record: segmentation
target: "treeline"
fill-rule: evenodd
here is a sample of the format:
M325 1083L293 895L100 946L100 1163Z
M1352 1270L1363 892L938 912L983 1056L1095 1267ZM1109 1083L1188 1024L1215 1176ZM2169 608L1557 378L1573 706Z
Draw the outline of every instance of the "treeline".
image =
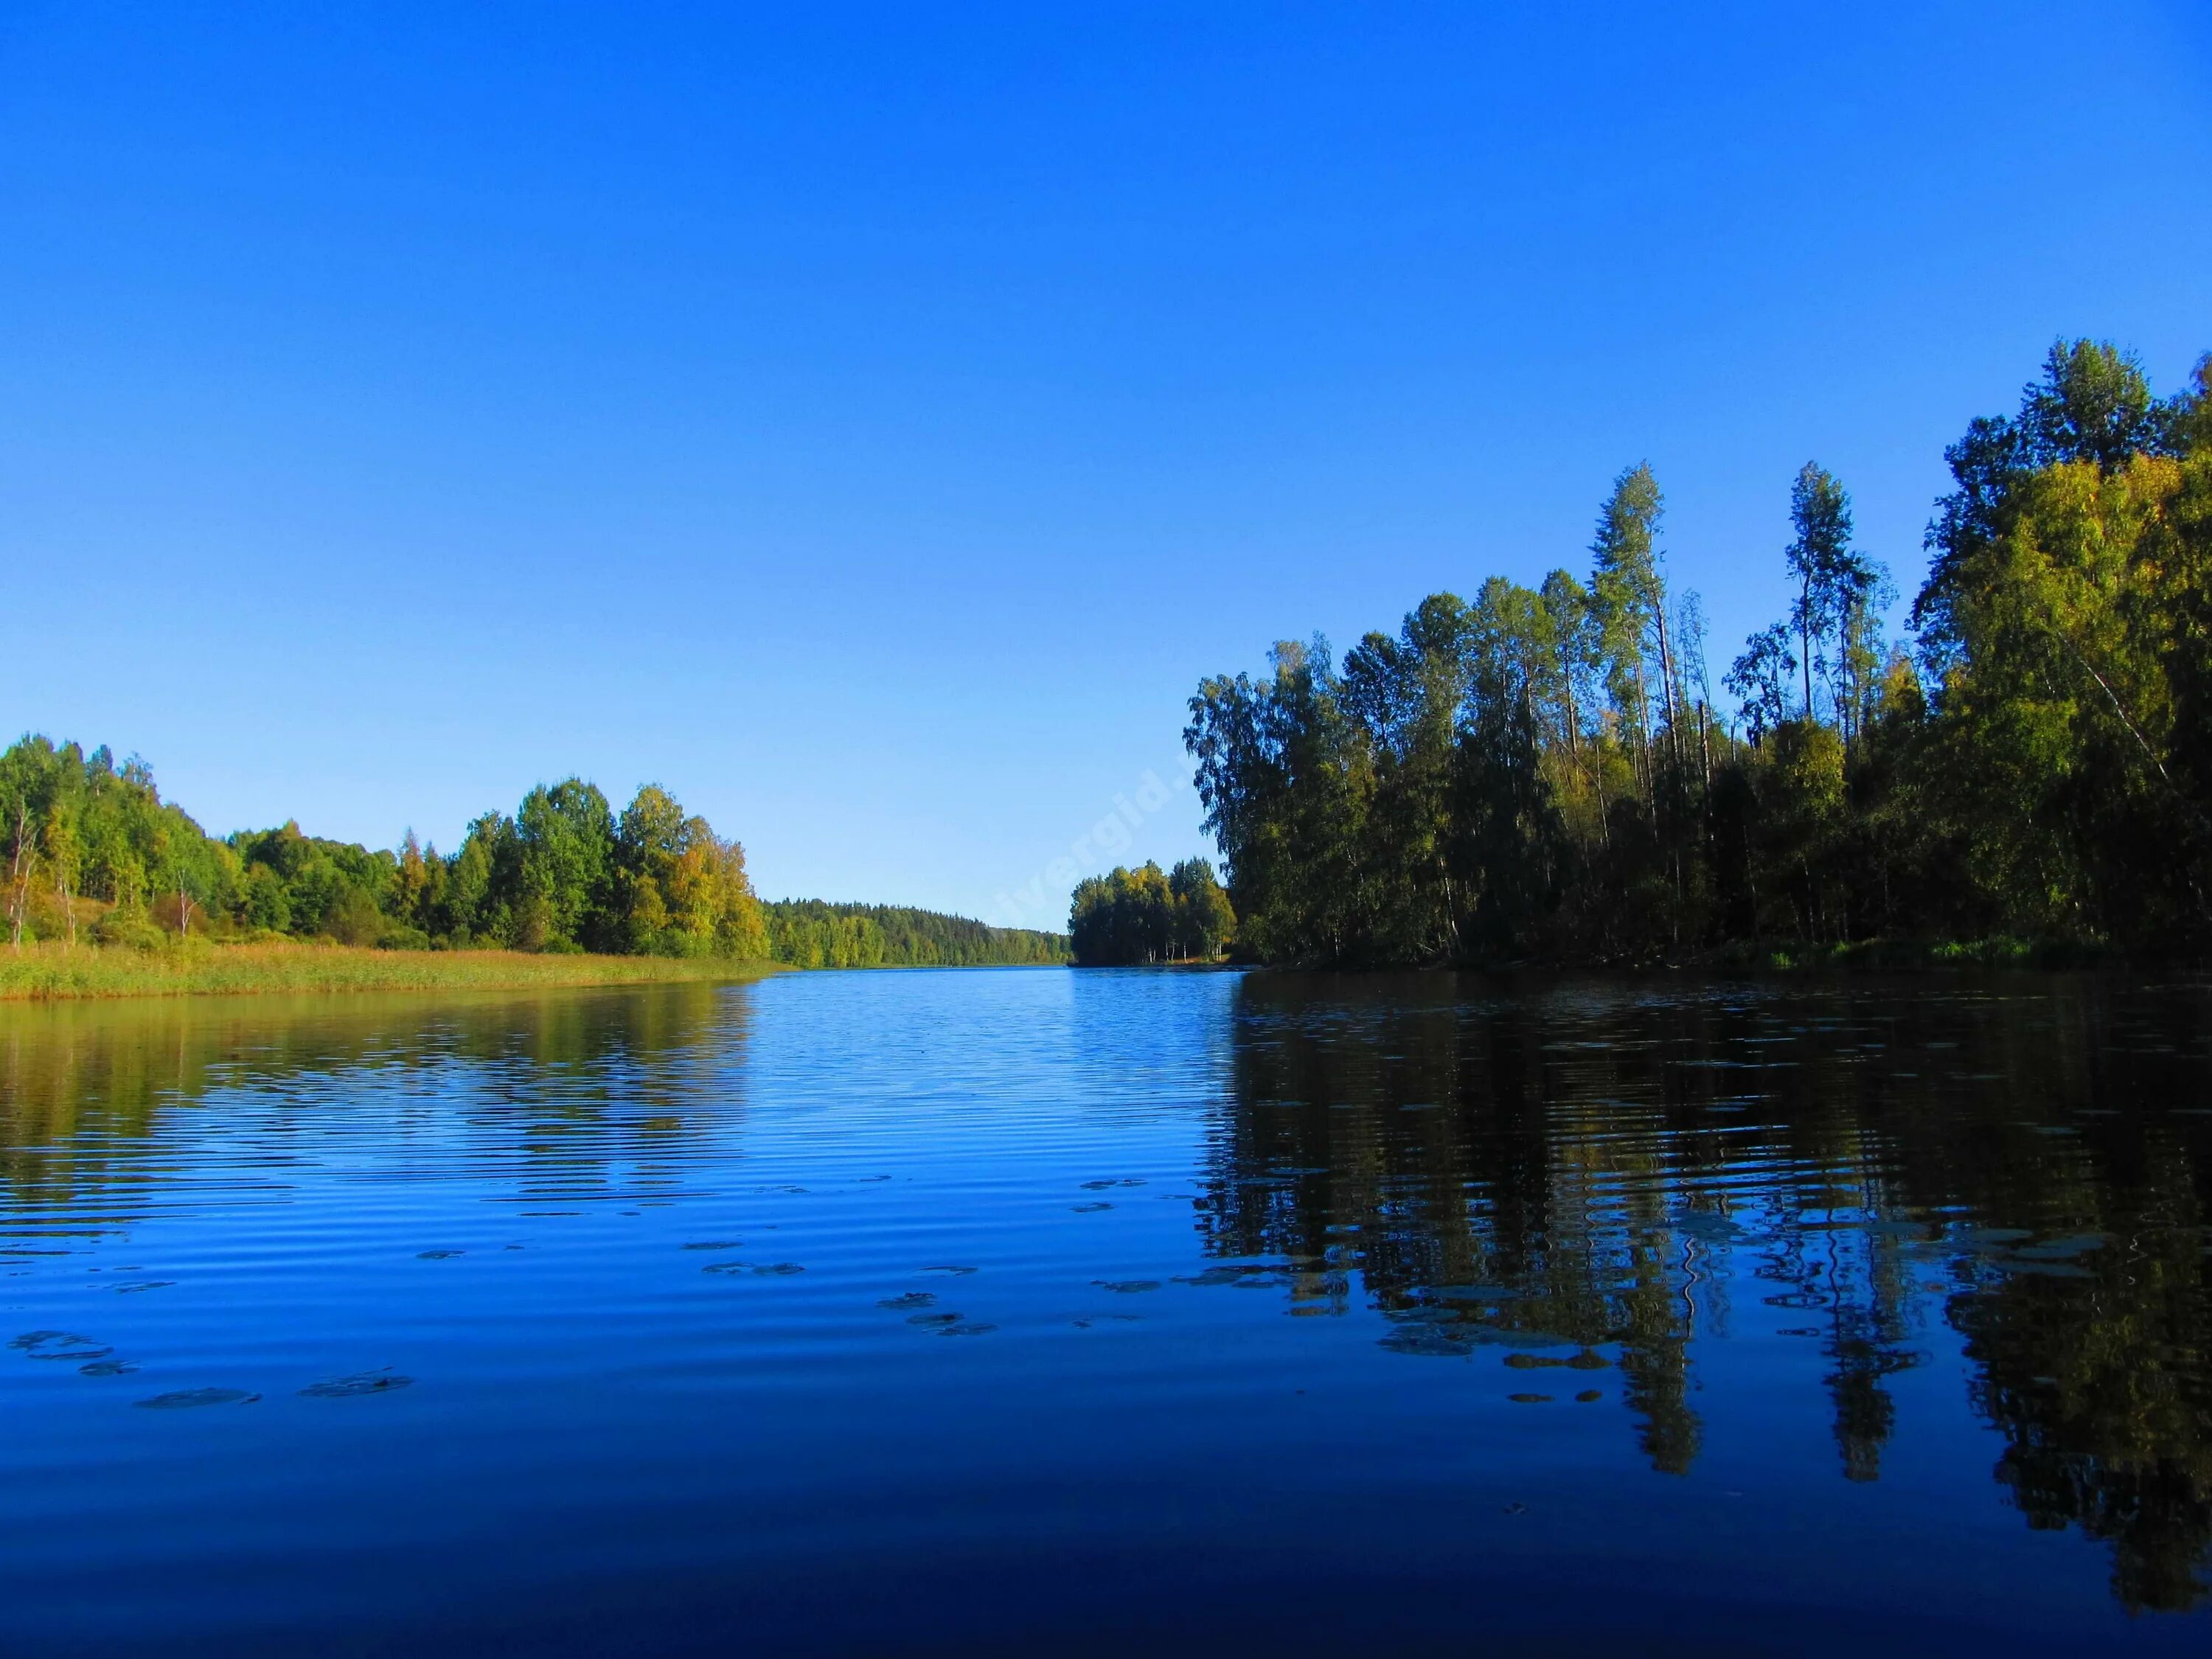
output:
M0 756L0 846L6 851L10 938L76 938L82 927L100 942L143 942L147 935L322 939L352 945L577 951L760 959L767 954L764 919L744 870L743 850L656 786L646 785L618 815L597 787L575 778L530 791L514 816L489 812L471 823L458 852L444 856L409 836L392 851L305 836L295 824L213 838L177 805L163 801L145 763L27 735Z
M408 835L397 849L382 850L307 836L295 824L215 838L160 793L145 763L28 735L0 755L0 854L9 939L152 945L166 936L222 940L296 939L392 948L483 948L782 961L808 966L1064 960L1064 939L920 912L858 906L762 905L747 876L743 849L656 785L643 786L619 813L596 786L574 778L531 790L513 816L491 811L471 822L458 852L444 855Z
M890 966L956 966L1053 964L1068 960L1068 940L1063 936L1041 931L994 927L966 918L908 908L797 900L769 902L763 906L771 959L800 968L850 968Z
M1236 915L1209 861L1194 858L1179 862L1166 874L1152 861L1134 871L1117 866L1108 875L1086 878L1077 886L1072 898L1070 943L1076 963L1089 966L1216 960L1233 933Z
M2014 416L1979 418L1945 454L1954 479L1926 534L1932 569L1911 610L1912 647L1884 638L1887 572L1855 547L1847 491L1809 464L1792 489L1790 614L1752 637L1722 678L1736 706L1716 705L1698 596L1669 583L1661 548L1662 493L1646 465L1623 472L1601 509L1586 576L1556 569L1535 589L1493 576L1470 603L1447 593L1425 599L1395 636L1370 633L1338 663L1324 641L1275 647L1270 674L1209 678L1192 700L1186 736L1201 799L1228 868L1242 950L1263 961L1349 963L1659 959L1743 945L1825 947L1885 939L2030 938L2200 957L2212 940L2212 357L2180 396L2155 398L2135 357L2100 342L2055 345Z

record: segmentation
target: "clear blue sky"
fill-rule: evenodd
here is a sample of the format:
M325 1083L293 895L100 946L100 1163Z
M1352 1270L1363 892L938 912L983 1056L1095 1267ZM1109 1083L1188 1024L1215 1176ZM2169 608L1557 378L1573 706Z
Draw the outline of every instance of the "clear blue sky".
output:
M2132 343L2165 390L2212 343L2212 7L2183 4L1628 8L1286 5L752 8L625 6L140 6L13 0L0 19L0 725L137 750L213 831L297 818L310 831L391 845L408 826L450 847L469 817L574 770L617 798L653 778L745 842L763 892L909 902L988 914L1155 769L1174 787L1127 856L1172 859L1201 846L1177 733L1200 675L1257 665L1274 638L1389 627L1425 592L1581 564L1598 500L1621 466L1648 457L1667 492L1673 574L1705 594L1718 661L1779 608L1788 481L1810 456L1854 490L1863 540L1912 586L1943 447L1974 413L2007 410L2056 334Z

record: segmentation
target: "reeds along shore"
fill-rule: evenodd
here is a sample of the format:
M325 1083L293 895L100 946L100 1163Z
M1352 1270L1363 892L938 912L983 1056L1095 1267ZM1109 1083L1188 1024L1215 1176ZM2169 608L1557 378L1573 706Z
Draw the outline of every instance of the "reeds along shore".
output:
M518 989L662 982L738 981L780 971L774 963L664 957L532 953L505 951L411 951L283 943L222 945L182 941L161 951L55 943L27 944L20 951L0 950L0 1002L154 996L420 990Z

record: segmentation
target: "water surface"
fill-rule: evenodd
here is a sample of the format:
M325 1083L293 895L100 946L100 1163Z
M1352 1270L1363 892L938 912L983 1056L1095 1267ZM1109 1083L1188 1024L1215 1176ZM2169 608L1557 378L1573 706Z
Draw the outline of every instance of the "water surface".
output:
M506 998L202 1001L0 1011L0 1650L246 1653L1175 1652L1858 1650L2203 1651L2212 1635L2212 998L2203 988L2055 978L1753 982L978 970L794 975L740 988L651 987Z

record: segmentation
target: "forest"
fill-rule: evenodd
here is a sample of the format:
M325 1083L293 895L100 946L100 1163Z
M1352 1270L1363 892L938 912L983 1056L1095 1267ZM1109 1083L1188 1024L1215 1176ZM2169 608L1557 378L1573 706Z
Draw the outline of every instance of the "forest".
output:
M1032 930L995 927L967 918L901 907L797 900L768 902L763 905L770 960L801 968L1058 964L1068 960L1069 941L1065 936Z
M512 816L489 811L472 822L453 854L420 846L411 831L390 851L306 836L295 823L215 838L160 793L145 763L27 735L0 755L0 852L9 939L154 946L170 938L264 942L290 939L396 949L483 949L778 961L804 967L1064 962L1065 938L903 908L758 900L747 874L743 849L656 785L644 785L618 813L599 787L574 777L531 790Z
M1072 898L1070 943L1075 963L1085 966L1147 964L1170 962L1214 962L1229 942L1236 923L1232 906L1209 860L1195 858L1182 861L1164 874L1155 861L1133 871L1117 866L1108 874L1082 880Z
M2136 357L2106 342L2057 343L2012 414L1977 418L1945 454L1952 482L1925 532L1929 574L1910 608L1908 641L1886 636L1889 574L1856 543L1845 484L1809 462L1790 487L1787 614L1751 636L1711 684L1699 597L1669 580L1659 483L1646 465L1622 471L1600 510L1586 575L1556 568L1534 589L1493 575L1468 600L1443 592L1421 601L1395 635L1371 632L1338 659L1325 640L1277 644L1267 672L1209 678L1193 697L1185 738L1235 911L1237 953L1254 961L1341 965L1818 959L1917 941L1940 953L1966 941L2008 940L2044 952L2203 959L2212 936L2212 356L2179 395L2157 398Z

